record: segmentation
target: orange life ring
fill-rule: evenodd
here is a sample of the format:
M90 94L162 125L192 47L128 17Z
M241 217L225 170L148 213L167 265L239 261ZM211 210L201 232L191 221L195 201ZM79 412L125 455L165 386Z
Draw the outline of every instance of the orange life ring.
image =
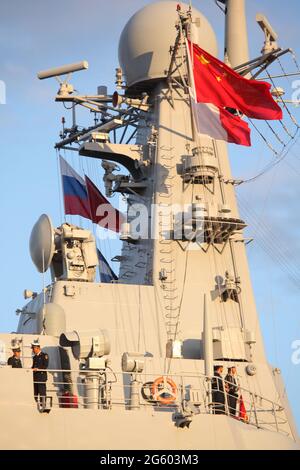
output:
M177 387L175 383L172 379L165 377L158 377L152 384L151 391L153 399L163 404L167 405L173 403L177 398Z

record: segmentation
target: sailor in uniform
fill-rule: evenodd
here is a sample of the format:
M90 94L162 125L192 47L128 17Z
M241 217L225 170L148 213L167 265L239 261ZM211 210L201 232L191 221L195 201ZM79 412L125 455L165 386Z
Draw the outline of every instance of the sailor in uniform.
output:
M225 378L225 381L228 387L227 392L227 398L229 410L230 415L235 416L236 414L236 409L238 397L238 391L239 389L236 378L237 370L236 372L236 367L232 367L228 368L228 373Z
M214 377L213 377L211 382L212 394L212 398L214 414L225 414L225 398L223 378L222 379L223 366L219 365L214 367Z
M15 342L12 342L12 348L13 355L8 359L7 364L13 368L22 368L22 363L20 358L21 352L21 351L19 343Z
M34 391L34 396L36 401L38 402L40 396L41 397L41 401L43 405L45 405L47 373L44 369L47 369L49 361L49 355L41 351L40 343L38 339L32 342L31 345L33 352L33 362L32 367L33 371Z

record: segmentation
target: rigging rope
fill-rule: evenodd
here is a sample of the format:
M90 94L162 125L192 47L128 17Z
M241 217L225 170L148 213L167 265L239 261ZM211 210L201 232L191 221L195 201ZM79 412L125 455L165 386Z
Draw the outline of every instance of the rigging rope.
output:
M248 118L249 121L256 131L260 136L267 146L272 152L273 153L277 156L279 155L278 153L269 142L268 142L266 138L259 129L254 123L252 119ZM279 137L278 135L278 139L280 139ZM275 133L274 129L273 132Z
M290 85L291 80L290 76L287 74L284 68L280 59L281 58L277 58L277 61L284 76L287 80Z
M273 128L268 121L265 121L268 127L275 137L283 146L284 147L286 147L287 144L282 140Z
M290 117L290 118L298 130L300 127L296 120L290 111L287 105L283 99L282 96L279 96L281 103L287 112ZM268 70L266 68L266 72L272 84L275 89L277 88L275 83ZM290 136L291 136L289 132L281 119L280 122L284 129L288 134Z
M296 127L296 131L292 134L285 124L281 119L279 122L281 126L284 130L286 134L291 138L287 143L281 138L268 121L265 122L268 128L272 133L276 139L283 147L279 153L272 145L263 134L252 120L248 118L249 121L252 125L260 137L271 151L278 157L280 157L280 153L289 145L290 141L296 137L299 127L300 127L296 119L291 112L285 101L283 100L282 96L278 96L279 100L288 114L293 123ZM290 80L286 72L282 63L278 57L277 60L278 64L282 72L284 77L290 82ZM275 90L277 87L270 73L266 70L267 75L273 86ZM292 54L292 56L298 71L300 72L300 67L296 59L295 54Z
M297 60L296 55L293 51L291 51L291 55L296 67L297 71L300 72L300 66Z
M246 217L251 223L251 225L257 234L256 242L275 263L283 271L288 275L288 277L299 290L300 286L300 272L296 266L291 262L291 258L286 253L286 247L283 247L281 243L272 230L268 227L263 219L259 217L255 211L245 201L239 194L238 198L239 204Z
M290 152L292 148L296 145L300 137L300 135L296 138L297 132L298 134L299 129L297 129L297 131L294 137L290 139L290 141L287 145L280 153L280 154L276 153L278 159L270 163L261 171L256 175L255 176L245 180L243 180L243 184L248 183L255 181L259 178L264 175L271 170L281 162L285 159ZM290 144L291 144L289 148L287 150L286 147ZM286 149L284 153L282 152Z

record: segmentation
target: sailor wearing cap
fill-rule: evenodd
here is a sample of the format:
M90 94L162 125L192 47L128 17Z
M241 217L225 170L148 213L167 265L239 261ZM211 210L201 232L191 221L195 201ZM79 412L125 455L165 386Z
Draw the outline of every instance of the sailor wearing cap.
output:
M213 408L214 414L225 414L225 400L224 385L222 376L223 370L223 366L221 365L218 365L214 366L214 375L211 381L212 395Z
M48 354L41 351L40 343L38 338L31 343L31 347L33 351L33 362L32 367L33 371L34 391L34 396L36 401L38 401L39 395L42 399L42 401L45 401L46 394L46 390L47 372L44 370L48 368L49 359Z
M21 352L20 345L18 341L12 341L12 345L11 347L13 354L9 359L8 358L7 364L13 368L22 368L22 363L20 358Z

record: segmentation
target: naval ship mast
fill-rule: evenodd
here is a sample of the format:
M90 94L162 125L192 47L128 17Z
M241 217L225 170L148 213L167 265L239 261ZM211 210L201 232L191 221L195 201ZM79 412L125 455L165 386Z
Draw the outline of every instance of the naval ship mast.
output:
M33 427L38 422L42 436L49 436L46 447L127 448L296 448L297 436L278 370L269 365L265 355L249 273L243 231L247 224L239 216L235 193L236 182L232 177L226 143L196 133L191 110L189 91L190 80L186 46L186 37L214 56L218 53L215 34L207 19L195 8L168 1L147 5L130 19L122 32L119 45L120 67L117 71L116 84L125 94L109 95L102 90L95 96L76 96L68 79L62 82L55 101L84 106L101 116L101 122L79 132L74 118L72 129L64 129L62 140L56 144L56 149L77 149L80 156L102 160L107 197L118 192L127 196L128 212L120 237L123 242L121 256L114 258L120 263L119 280L114 284L95 283L96 256L95 239L89 231L67 223L54 230L48 217L43 215L34 227L31 237L32 259L41 273L51 268L52 282L40 295L29 293L30 301L21 311L17 335L6 335L7 348L12 337L19 340L25 352L37 334L50 359L51 400L39 411L48 411L47 419L40 420L42 413L34 413L34 406L22 410ZM217 1L226 7L225 61L244 75L263 67L285 52L278 47L266 21L262 20L267 47L262 57L249 62L245 7L244 0ZM214 414L211 385L215 365L236 366L246 411L241 419L233 419L228 411L221 417ZM86 68L86 62L40 73L38 78L47 78ZM61 401L61 393L66 390L79 397L79 407L66 411ZM115 434L75 436L72 430L84 426L88 429L99 429L99 425ZM12 383L12 370L5 369L6 384ZM123 175L115 174L115 163L126 168ZM125 132L133 125L135 130L124 144ZM28 435L24 437L27 448L34 446ZM24 389L31 387L24 374ZM4 412L7 420L11 410L7 405ZM32 403L31 388L26 398Z

